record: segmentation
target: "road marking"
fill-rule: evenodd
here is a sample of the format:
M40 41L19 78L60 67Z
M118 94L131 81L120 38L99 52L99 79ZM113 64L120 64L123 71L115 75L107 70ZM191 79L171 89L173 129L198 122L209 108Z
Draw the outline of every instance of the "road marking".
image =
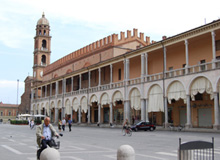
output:
M102 156L107 157L113 159L117 159L116 155L104 155Z
M140 154L135 154L138 156L142 156L143 157L156 159L161 160L168 160L163 158L152 156Z
M64 158L76 160L85 160L83 159L71 156L61 156L61 158Z
M86 144L82 144L82 145L87 146L89 146L93 148L104 149L108 151L116 151L116 150L109 148L107 148L99 146L90 145Z
M23 154L21 152L10 147L6 145L0 145L3 147L15 153L21 155L19 154Z
M165 152L156 152L156 154L159 154L164 155L177 157L177 154Z

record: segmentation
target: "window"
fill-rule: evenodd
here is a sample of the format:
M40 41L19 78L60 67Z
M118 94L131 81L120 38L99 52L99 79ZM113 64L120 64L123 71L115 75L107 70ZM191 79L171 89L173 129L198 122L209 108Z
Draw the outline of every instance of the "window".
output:
M45 48L46 48L46 40L43 40L42 43L42 47Z
M216 40L218 41L215 41L216 49L216 51L219 51L220 49L220 40Z
M121 69L118 69L118 80L121 80Z
M105 82L105 76L106 68L104 66L103 71L103 79Z
M203 100L203 94L198 93L198 94L195 95L195 99L196 101L199 100Z
M44 35L46 35L46 30L44 30Z
M185 70L186 64L183 64L182 66L183 70L183 74L185 74Z
M8 116L11 116L11 112L8 112Z
M46 63L46 56L44 55L42 55L41 60L41 65L45 65Z
M207 61L203 60L202 60L200 61L201 67L200 65L200 70L203 71L205 70L205 65L201 65L203 64Z
M3 116L3 112L1 112L1 116Z
M88 80L88 73L84 73L86 74L82 74L82 80L85 81L83 80Z
M172 69L173 71L173 67L169 67L169 72L170 70L169 75L169 77L173 77L173 74L174 76Z

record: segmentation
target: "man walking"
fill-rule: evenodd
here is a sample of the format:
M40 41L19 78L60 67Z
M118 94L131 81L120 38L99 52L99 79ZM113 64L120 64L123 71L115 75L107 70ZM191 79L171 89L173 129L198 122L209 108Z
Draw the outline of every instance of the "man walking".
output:
M71 132L72 121L71 118L69 118L68 123L69 128L69 132Z
M62 123L62 128L64 132L65 130L66 121L65 118L63 118Z

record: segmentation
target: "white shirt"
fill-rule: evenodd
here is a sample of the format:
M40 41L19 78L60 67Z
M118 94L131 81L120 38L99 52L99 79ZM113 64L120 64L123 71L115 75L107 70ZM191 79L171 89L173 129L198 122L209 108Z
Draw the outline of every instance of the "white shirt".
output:
M43 128L43 136L44 136L46 140L51 140L51 131L49 125L47 126L46 127L44 123Z
M66 120L64 118L62 121L62 125L65 125L66 124Z

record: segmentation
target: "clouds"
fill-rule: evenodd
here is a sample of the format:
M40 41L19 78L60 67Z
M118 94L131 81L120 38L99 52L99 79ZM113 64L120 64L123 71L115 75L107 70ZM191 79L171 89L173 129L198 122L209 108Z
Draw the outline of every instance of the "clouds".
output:
M1 0L0 11L0 42L1 68L0 72L2 76L7 81L0 81L0 98L5 97L7 101L8 98L16 94L17 87L15 79L20 79L22 82L26 77L28 73L32 73L34 42L36 23L40 19L43 12L50 23L52 36L51 45L52 50L51 59L53 62L66 55L104 37L114 33L119 34L120 31L133 30L133 28L137 28L139 32L143 32L146 36L150 36L151 40L160 41L163 35L172 36L204 24L205 20L208 23L220 17L219 9L220 1L218 0L207 1L203 0L187 0L183 1L169 0L166 1L162 0L153 1L145 0L113 0L109 1L97 0L80 0L82 1L71 0ZM16 98L12 98L9 102L14 104ZM21 88L20 91L23 92Z
M7 103L16 104L17 102L17 90L19 93L18 92L19 98L18 96L18 101L20 104L20 97L22 94L24 90L24 82L19 82L19 85L17 81L0 80L0 101L4 102L2 103Z

